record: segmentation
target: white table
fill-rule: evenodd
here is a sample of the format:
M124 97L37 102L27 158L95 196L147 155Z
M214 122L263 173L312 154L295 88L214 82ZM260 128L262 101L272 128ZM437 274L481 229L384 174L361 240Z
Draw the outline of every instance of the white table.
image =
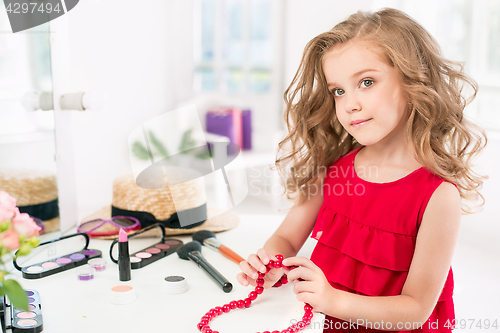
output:
M110 288L121 283L118 278L118 267L109 259L109 248L111 241L91 239L89 248L101 250L108 263L106 271L97 272L94 280L84 282L77 279L75 268L40 279L30 280L22 278L20 272L14 272L23 287L37 290L40 294L44 324L44 332L50 333L127 332L151 332L194 333L199 332L196 326L203 314L215 306L222 306L230 301L246 298L252 287L243 287L236 280L236 274L240 271L238 265L207 247L203 247L202 252L209 262L223 274L233 285L233 290L227 294L201 269L191 261L181 260L176 253L155 262L143 268L132 271L132 280L126 283L133 286L137 292L137 299L134 303L126 305L114 305L110 303L108 293ZM280 331L292 324L291 319L300 320L303 314L303 304L296 300L291 283L278 288L268 289L254 301L250 308L233 310L229 313L216 318L210 324L212 329L225 333L245 332ZM223 243L245 258L258 249L279 225L285 215L240 215L241 223L235 229L217 234L217 238ZM171 295L165 294L162 290L164 278L170 275L182 275L187 279L190 289L185 294ZM308 333L322 332L321 325L324 316L316 313L312 320L313 328L304 330ZM309 256L315 244L314 240L309 239L299 254ZM191 236L174 236L185 242L191 241Z

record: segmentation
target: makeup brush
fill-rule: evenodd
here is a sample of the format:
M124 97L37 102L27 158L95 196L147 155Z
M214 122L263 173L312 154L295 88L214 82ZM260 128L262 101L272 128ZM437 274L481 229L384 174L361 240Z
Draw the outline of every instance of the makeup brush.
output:
M223 291L227 293L231 291L233 287L231 283L219 272L202 256L201 251L201 243L194 241L192 241L185 244L177 249L177 253L180 258L186 260L190 260L194 262L208 273L221 287Z
M240 256L225 245L221 244L219 240L217 240L214 232L207 230L196 231L192 236L193 240L194 240L204 245L217 251L226 257L235 262L239 264L240 262L245 260Z

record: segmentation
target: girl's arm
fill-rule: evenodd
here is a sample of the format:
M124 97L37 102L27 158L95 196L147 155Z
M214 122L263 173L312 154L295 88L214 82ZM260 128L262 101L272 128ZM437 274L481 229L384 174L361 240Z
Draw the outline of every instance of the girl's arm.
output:
M322 180L318 179L311 187L310 195L302 204L293 206L279 227L274 233L266 242L263 248L257 251L257 253L249 256L248 260L240 263L240 267L243 271L237 275L237 279L242 285L255 284L258 270L265 272L265 266L277 254L282 254L285 258L296 255L310 234L313 228L320 208L323 202L322 184ZM283 273L282 269L273 269L270 273L266 275L266 282L265 287L271 286L275 281L281 277Z
M283 262L287 265L298 265L303 266L288 273L289 280L294 280L300 277L307 281L297 282L294 287L298 300L312 305L315 311L321 312L340 319L363 325L362 321L366 322L377 323L381 329L387 329L389 321L393 331L399 323L421 323L425 323L430 316L442 291L450 268L453 255L458 239L461 214L461 199L457 190L452 183L444 182L435 190L425 210L417 238L415 251L407 278L400 296L374 297L358 295L338 290L330 286L319 268L305 258L291 258Z

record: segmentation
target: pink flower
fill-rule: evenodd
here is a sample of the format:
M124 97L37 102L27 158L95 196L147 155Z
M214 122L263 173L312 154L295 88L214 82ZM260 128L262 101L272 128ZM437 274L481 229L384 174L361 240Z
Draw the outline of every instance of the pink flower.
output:
M15 214L17 209L16 208L16 199L11 196L6 192L4 191L0 191L0 223L1 223L6 220L10 220Z
M32 236L37 235L41 229L33 220L27 213L20 213L16 214L12 220L12 225L14 230L20 235L25 235L27 239Z
M11 251L17 249L20 245L19 236L14 230L10 229L0 233L0 244L4 246L8 251Z

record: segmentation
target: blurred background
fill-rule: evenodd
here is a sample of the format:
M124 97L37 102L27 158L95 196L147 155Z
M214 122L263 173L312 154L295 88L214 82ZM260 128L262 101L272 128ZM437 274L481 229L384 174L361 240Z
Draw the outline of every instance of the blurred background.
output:
M465 69L479 84L477 99L466 110L466 116L487 130L489 141L488 146L476 161L478 173L489 175L482 192L487 202L480 213L463 217L462 230L455 260L457 319L500 319L500 242L499 205L500 113L498 109L500 88L500 1L490 0L393 1L375 0L342 1L332 0L152 0L143 1L82 0L74 9L49 24L12 34L4 7L0 6L0 180L34 174L47 178L59 187L59 209L66 212L66 225L71 226L112 201L112 181L118 176L131 172L128 137L137 126L161 114L189 105L195 105L205 131L226 135L207 121L210 113L234 116L233 111L247 111L245 134L247 142L242 153L248 179L248 197L234 209L239 213L284 215L290 204L283 198L279 178L268 166L274 162L277 144L285 134L283 120L283 94L296 72L306 43L358 10L376 10L385 6L401 9L421 23L438 41L445 56L465 63ZM85 111L62 110L51 101L69 93L86 93Z

